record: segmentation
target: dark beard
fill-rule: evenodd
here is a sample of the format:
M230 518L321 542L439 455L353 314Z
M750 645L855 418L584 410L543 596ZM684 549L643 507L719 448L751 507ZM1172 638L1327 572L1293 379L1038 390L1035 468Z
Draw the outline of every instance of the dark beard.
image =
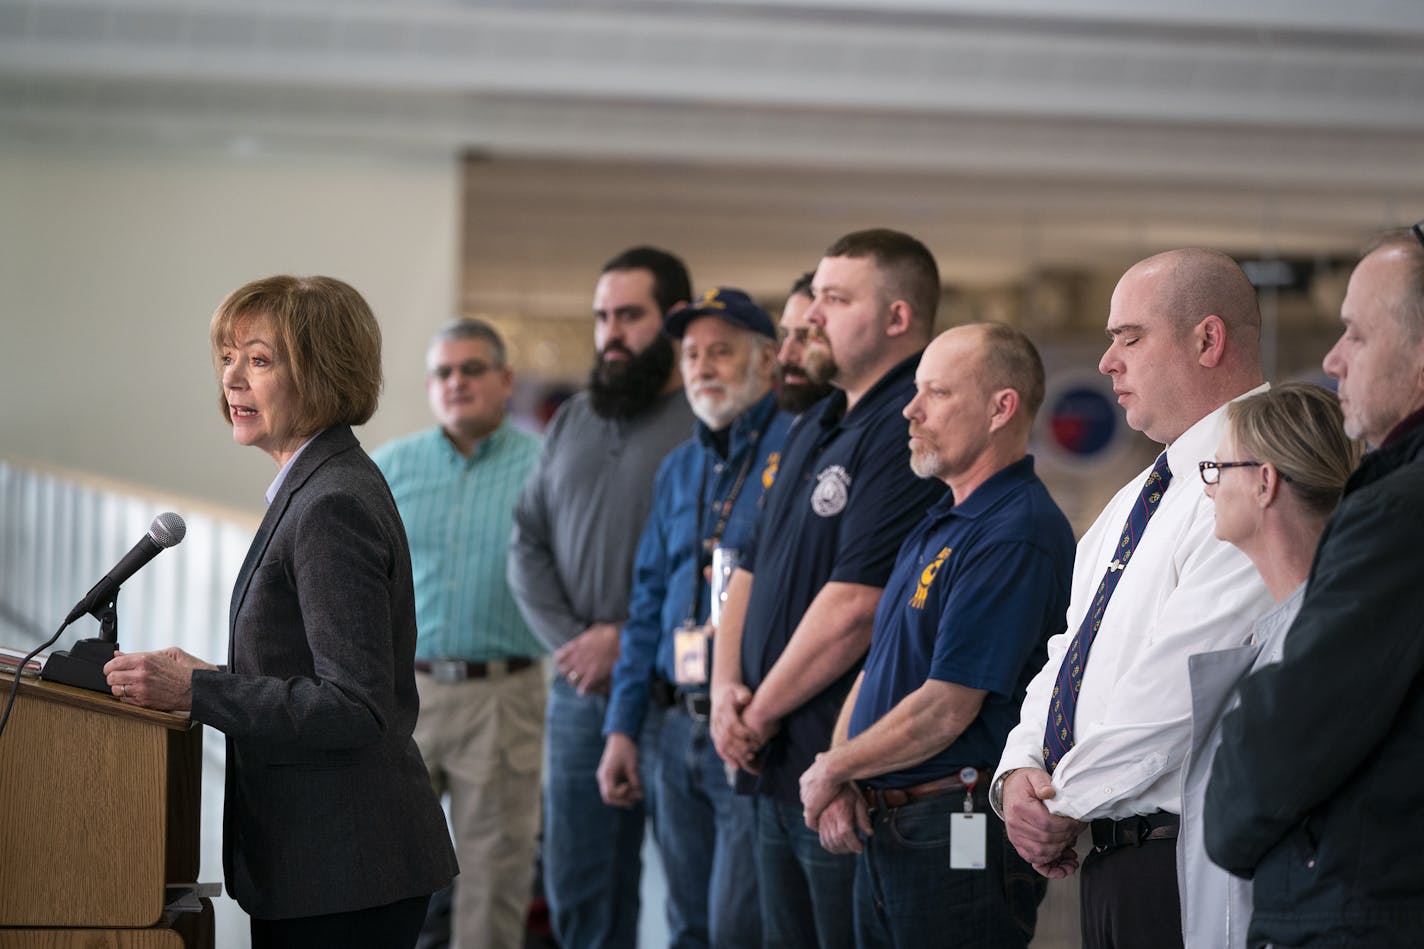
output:
M606 362L600 352L590 377L589 390L591 407L596 414L604 418L629 418L639 414L653 405L667 385L675 360L672 344L667 337L660 334L645 350L622 361ZM615 342L610 345L628 352L626 348Z
M827 384L803 383L792 383L782 382L778 394L778 402L781 409L793 415L799 415L833 391L834 387Z

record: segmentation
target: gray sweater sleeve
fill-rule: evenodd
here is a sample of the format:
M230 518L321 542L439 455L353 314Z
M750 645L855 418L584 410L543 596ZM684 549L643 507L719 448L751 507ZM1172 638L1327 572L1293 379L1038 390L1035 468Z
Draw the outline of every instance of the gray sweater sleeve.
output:
M516 506L507 569L509 585L531 630L546 648L553 651L570 641L586 629L592 621L576 613L560 573L554 545L553 512L550 507L548 482L556 465L568 462L561 457L568 411L561 411L553 421L546 435L538 464L527 480Z

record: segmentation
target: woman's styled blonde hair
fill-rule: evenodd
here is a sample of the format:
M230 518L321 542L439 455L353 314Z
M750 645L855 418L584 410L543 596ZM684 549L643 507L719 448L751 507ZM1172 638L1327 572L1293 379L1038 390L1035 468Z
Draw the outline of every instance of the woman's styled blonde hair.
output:
M231 425L231 412L221 385L223 349L233 345L236 325L248 318L270 319L280 354L289 364L297 400L294 410L294 430L305 437L334 425L360 425L369 420L376 410L383 381L380 329L368 304L355 289L343 281L323 276L301 277L278 275L250 282L229 294L216 310L210 325L210 346L219 381L220 408L225 420Z
M1272 465L1303 503L1317 514L1329 514L1338 504L1346 482L1361 457L1363 445L1345 435L1338 396L1320 386L1302 383L1285 383L1253 396L1228 404L1227 417L1236 447L1242 457Z

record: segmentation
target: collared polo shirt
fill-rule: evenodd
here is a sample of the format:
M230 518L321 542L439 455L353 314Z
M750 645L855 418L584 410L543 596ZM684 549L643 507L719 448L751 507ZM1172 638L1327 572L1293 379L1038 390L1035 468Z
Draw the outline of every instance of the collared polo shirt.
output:
M782 445L792 417L777 410L775 395L769 394L731 423L725 459L715 446L713 434L701 421L696 423L694 436L675 448L661 464L655 482L652 510L641 537L634 565L634 584L628 619L622 628L620 656L614 667L605 731L639 736L649 700L649 683L654 674L674 682L674 633L685 620L706 623L710 610L710 583L698 581L708 560L706 544L715 534L723 504L737 491L718 544L741 551L752 535L765 488L773 482Z
M744 682L757 689L784 650L807 608L828 581L883 587L889 577L899 545L929 507L947 491L941 481L917 478L909 467L908 430L901 411L914 395L914 374L919 362L918 353L889 370L847 414L845 393L837 391L808 410L788 436L776 481L768 492L755 543L744 561L754 576L744 627L741 653ZM799 776L828 745L839 710L859 670L859 663L807 703L787 715L767 751L757 790L789 802L799 802Z
M546 652L531 633L511 593L506 576L514 508L520 492L540 453L540 438L517 429L506 420L468 458L463 457L438 427L390 442L371 455L389 483L408 536L415 589L418 633L416 655L420 659L453 658L480 661L536 656Z
M1074 539L1070 525L1035 474L1032 457L1026 457L993 474L959 506L947 493L905 540L877 611L873 638L848 730L851 738L865 731L929 678L987 691L977 718L948 747L919 764L869 780L874 787L906 787L949 776L968 764L983 770L986 783L1014 725L1028 684L1044 663L1048 637L1063 631L1074 555Z

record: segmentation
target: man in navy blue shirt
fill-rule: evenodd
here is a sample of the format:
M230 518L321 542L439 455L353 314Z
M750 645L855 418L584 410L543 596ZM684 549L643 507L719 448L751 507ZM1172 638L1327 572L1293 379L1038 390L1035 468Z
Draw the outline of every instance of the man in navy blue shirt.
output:
M1045 388L1042 362L1028 337L1004 324L984 323L950 329L928 346L916 375L916 395L903 412L909 422L911 466L918 477L942 481L951 488L906 539L880 602L867 661L843 708L833 744L799 779L807 826L818 829L828 851L859 853L855 883L855 926L858 946L947 944L981 947L1027 947L1046 884L1008 843L1002 822L988 807L987 787L1030 680L1046 659L1045 641L1063 630L1075 547L1070 526L1035 474L1026 443ZM842 795L862 795L870 807L854 827L821 820L827 806Z
M901 541L945 490L939 482L918 480L910 470L902 409L912 396L919 355L930 338L940 287L935 259L917 239L891 230L872 230L849 234L830 247L816 269L808 320L824 332L835 367L829 378L838 391L804 412L788 439L753 544L733 579L716 637L712 695L714 740L724 760L757 773L757 862L766 944L782 946L840 946L851 944L854 856L827 853L803 822L798 777L829 744L836 718L868 647L875 610ZM852 822L858 797L850 790L829 805L821 820Z
M598 772L601 795L608 805L628 808L642 798L644 777L655 783L660 848L667 858L669 944L674 947L757 946L761 943L753 862L754 812L750 799L735 794L710 739L708 686L710 583L706 573L714 548L740 549L751 536L766 483L792 419L778 410L771 380L775 369L775 331L769 315L739 290L721 288L666 316L666 334L681 342L681 369L689 401L698 419L693 436L673 450L661 465L655 481L653 506L639 543L628 620L624 623L604 729L606 744ZM655 774L640 775L638 741L650 701L668 708L659 735Z

